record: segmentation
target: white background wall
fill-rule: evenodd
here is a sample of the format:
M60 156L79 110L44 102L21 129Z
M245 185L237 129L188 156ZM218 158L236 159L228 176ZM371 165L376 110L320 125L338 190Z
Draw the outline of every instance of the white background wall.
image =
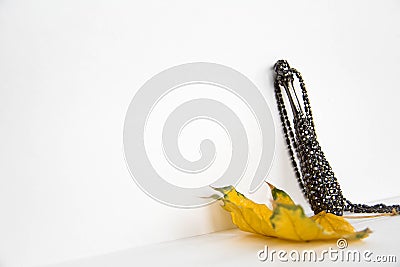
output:
M249 77L260 89L269 103L276 121L277 155L268 180L287 190L299 202L305 204L296 184L284 146L272 88L271 66L277 59L285 58L301 71L307 83L320 142L338 177L345 195L355 201L370 201L399 195L398 152L400 147L398 122L400 89L398 82L400 71L400 3L396 1L183 1L16 1L2 0L0 4L0 266L32 266L87 256L229 228L229 217L216 205L193 210L177 209L165 206L151 199L138 188L131 178L125 165L122 147L122 131L125 112L134 94L146 80L168 67L194 61L216 62L232 67ZM264 187L251 197L259 201L267 201L267 191ZM243 185L251 180L250 170L244 178Z

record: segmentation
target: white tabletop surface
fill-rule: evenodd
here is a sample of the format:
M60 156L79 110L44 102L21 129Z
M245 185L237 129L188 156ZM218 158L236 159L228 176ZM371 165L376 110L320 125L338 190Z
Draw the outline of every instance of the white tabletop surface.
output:
M326 255L325 259L317 265L326 265L339 263L343 265L350 266L365 264L365 266L400 266L400 248L399 244L400 234L399 230L400 216L393 216L368 219L351 219L352 224L359 230L369 227L373 232L369 237L361 241L348 241L348 248L342 249L338 248L335 240L327 242L291 242L274 238L268 238L243 232L237 229L223 231L182 239L119 251L93 257L75 260L52 265L52 267L89 267L116 266L120 267L145 266L265 266L276 266L287 263L278 259L276 255L271 259L271 252L281 250L286 251L287 255L281 258L297 266L307 266L311 264L306 259L294 263L289 257L289 253L293 253L293 258L298 253L303 257L304 250L314 250L319 259L323 250L337 250L338 254L333 253L332 260ZM268 245L269 258L264 261L259 261L257 253ZM340 256L350 250L360 252L360 262L353 262L353 256ZM391 257L391 263L374 262L381 256ZM290 252L295 249L297 252ZM335 261L335 257L340 258ZM340 257L344 257L342 262ZM350 262L346 262L347 257ZM370 258L370 262L365 261Z

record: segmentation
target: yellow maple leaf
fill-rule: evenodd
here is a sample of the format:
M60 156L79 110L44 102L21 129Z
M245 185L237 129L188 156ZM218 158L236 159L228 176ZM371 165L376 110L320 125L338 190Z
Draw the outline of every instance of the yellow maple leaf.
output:
M273 199L273 210L269 209L266 205L256 203L249 199L239 192L232 186L214 189L224 194L222 199L223 203L222 207L230 213L233 223L241 230L261 235L280 238L290 240L300 241L323 240L343 238L350 239L361 239L366 237L372 232L367 228L361 231L355 231L354 227L341 216L337 216L323 211L311 217L306 216L303 209L300 205L296 205L287 193L268 183L270 187Z

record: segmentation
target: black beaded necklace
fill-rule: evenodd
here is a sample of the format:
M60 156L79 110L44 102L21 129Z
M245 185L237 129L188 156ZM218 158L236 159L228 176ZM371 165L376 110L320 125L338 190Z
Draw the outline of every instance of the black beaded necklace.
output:
M384 204L369 205L361 204L353 204L343 196L340 186L317 140L313 118L309 100L304 81L300 73L295 69L290 67L287 61L280 60L274 65L274 70L276 75L274 84L275 90L275 95L289 154L298 183L303 193L308 200L315 214L324 211L338 215L343 215L343 211L349 211L357 213L388 213L400 211L400 205L393 205L389 206ZM289 100L293 114L293 123L295 131L293 132L288 116L283 97L281 88L284 88ZM299 99L296 94L293 84L294 76L298 79L302 93L302 97L304 105L301 107ZM296 151L297 160L300 165L300 171L293 151Z

